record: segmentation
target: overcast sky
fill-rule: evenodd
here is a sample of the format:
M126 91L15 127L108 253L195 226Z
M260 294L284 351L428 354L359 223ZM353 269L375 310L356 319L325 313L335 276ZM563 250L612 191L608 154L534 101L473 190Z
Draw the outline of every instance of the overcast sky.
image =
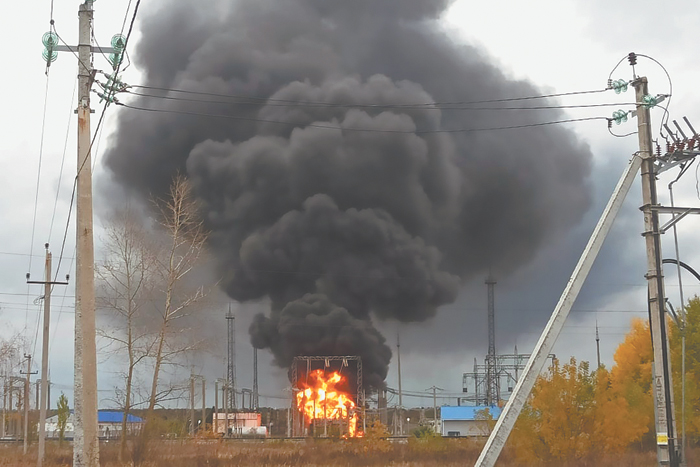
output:
M27 336L38 367L41 344L34 345L40 309L32 302L43 293L39 286L26 287L25 272L38 281L43 275L43 243L50 242L56 266L61 249L75 171L76 129L74 87L77 60L64 52L51 67L43 142L41 136L46 80L40 36L49 29L50 4L46 1L34 5L30 11L20 3L3 4L0 26L5 41L4 65L0 80L5 110L0 114L2 171L0 175L2 224L0 231L0 332L4 337L20 331ZM694 1L682 0L668 2L555 0L473 2L457 0L441 21L454 42L474 45L509 77L528 80L549 93L604 89L611 69L630 51L651 56L666 66L674 87L669 109L672 121L686 116L700 129L700 97L694 88L700 80L700 66L691 54L700 13ZM570 126L593 151L593 206L573 229L538 252L534 260L507 277L496 278L497 350L509 354L517 344L519 352L530 351L556 302L614 186L637 145L637 137L613 138L602 121L575 123ZM555 348L556 355L595 361L595 321L600 325L602 361L610 367L614 353L634 316L645 317L644 242L642 237L641 190L637 180ZM419 325L399 325L390 321L376 323L393 347L397 333L401 333L403 388L421 392L435 384L449 393L461 393L462 373L471 369L475 357L482 362L486 349L486 289L483 278L466 283L456 302L441 309L436 318ZM50 366L55 395L59 390L72 397L73 285L54 290ZM223 316L228 299L220 293L219 308L208 312L204 328L215 349L214 354L191 361L211 380L222 375L226 336ZM105 212L103 195L110 178L101 164L119 109L110 107L95 153L96 251L100 256L100 214ZM236 304L239 320L237 336L239 386L250 387L252 354L247 331L253 311L264 304ZM128 1L95 2L95 37L104 46L122 27ZM282 406L287 383L284 371L272 366L268 352L260 351L261 404ZM686 219L678 225L681 260L700 269L700 250L697 246L698 219ZM78 2L55 2L54 13L57 32L70 44L76 44ZM636 73L649 77L651 94L669 94L669 81L658 65L640 57ZM696 172L693 168L676 185L676 205L700 205ZM113 361L100 365L100 401L107 407L115 384ZM74 225L69 228L59 275L73 272ZM611 92L571 101L575 103L630 102L634 95L632 89L620 97ZM569 111L571 117L610 116L616 107ZM675 306L679 302L675 271L667 270L667 292ZM662 202L668 204L667 184L676 176L676 171L660 177L659 191ZM124 81L137 84L142 78L135 64L124 71ZM625 60L611 78L631 79L631 68ZM673 257L673 238L669 232L663 238L664 257ZM700 287L684 275L686 297L700 292ZM387 384L397 388L395 358L391 364ZM139 18L148 16L158 2L144 2ZM619 133L633 132L635 121L612 128ZM137 18L131 51L139 39L141 22ZM95 56L95 67L108 68L103 57ZM655 127L663 112L656 108L651 115ZM429 399L415 398L410 405L430 405Z

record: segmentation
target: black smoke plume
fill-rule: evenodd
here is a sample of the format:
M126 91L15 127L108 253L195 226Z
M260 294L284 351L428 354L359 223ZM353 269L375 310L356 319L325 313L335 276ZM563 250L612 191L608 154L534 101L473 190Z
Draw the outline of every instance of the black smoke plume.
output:
M461 281L490 269L504 275L532 259L540 247L575 224L590 205L588 181L591 155L570 130L554 126L502 131L453 131L526 124L561 119L557 110L474 110L459 102L536 95L542 92L526 82L508 79L479 50L454 43L437 20L451 2L447 0L234 0L202 3L169 0L143 18L141 40L134 55L149 88L136 88L143 95L129 102L138 107L211 115L205 116L125 110L119 115L119 128L106 160L118 183L145 196L162 195L176 171L186 171L203 206L226 293L241 301L271 298L271 314L257 316L250 330L254 346L271 349L279 366L287 367L296 355L362 355L369 386L382 386L392 352L371 322L372 318L419 322L432 317L440 306L455 301ZM156 88L196 91L203 94L185 94ZM433 102L454 103L437 107L422 104Z

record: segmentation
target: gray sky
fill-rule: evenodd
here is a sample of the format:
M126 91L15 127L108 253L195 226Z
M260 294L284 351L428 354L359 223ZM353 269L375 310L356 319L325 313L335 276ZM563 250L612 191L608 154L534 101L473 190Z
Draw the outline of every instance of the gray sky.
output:
M32 301L41 294L38 286L26 287L24 276L29 269L36 280L43 271L43 244L49 241L57 264L66 223L75 168L75 125L73 92L76 64L73 55L62 53L51 67L38 197L37 188L44 95L47 83L41 58L41 35L48 30L50 2L41 2L30 13L18 3L3 5L0 26L6 40L4 72L0 77L5 106L0 118L4 136L0 142L4 170L0 180L4 195L0 200L4 223L0 232L0 333L23 332L29 337L28 351L40 356L40 343L34 347L39 311ZM528 80L552 93L604 88L611 68L630 51L652 56L666 67L673 82L673 97L669 109L672 119L688 118L700 129L700 98L692 86L700 80L700 65L688 55L695 42L691 36L700 16L694 1L624 2L538 0L530 2L494 1L483 4L457 0L442 22L454 41L476 45L509 76ZM593 186L594 205L569 234L544 247L534 260L508 277L499 278L496 293L498 351L510 352L516 343L520 352L530 351L558 298L613 187L638 143L636 137L612 138L601 121L570 125L594 152ZM595 319L600 325L602 359L611 366L614 350L624 335L633 316L645 316L645 264L642 226L640 186L636 183L554 350L559 356L595 360ZM456 303L444 307L434 319L418 325L377 322L393 347L397 331L401 333L404 388L419 392L434 384L452 393L461 391L462 372L470 370L474 357L482 361L486 348L486 289L481 278L465 286ZM51 377L58 389L72 396L73 288L57 288L53 299ZM205 329L215 349L213 355L192 360L211 379L221 375L226 336L222 325L226 296L219 296L220 308L209 312ZM95 2L95 36L102 46L121 29L128 1ZM238 376L242 386L250 386L251 353L247 332L253 310L264 304L239 304L238 349ZM268 352L260 351L261 394L282 397L287 384L285 372L270 365ZM56 2L54 16L58 33L70 44L77 42L77 2ZM681 260L700 268L700 251L696 246L697 219L685 219L679 226ZM95 193L104 193L108 178L101 164L101 154L108 147L118 109L110 107L96 153ZM641 57L636 72L649 77L651 93L667 93L670 86L661 68ZM698 205L697 176L694 168L676 185L677 205ZM113 361L100 365L100 397L105 406L115 384ZM611 92L570 103L630 102L633 90L618 97ZM70 225L60 275L68 274L74 252L74 228ZM611 114L616 107L568 112L573 118ZM102 200L96 198L96 250L99 258ZM662 175L658 185L662 202L668 204L667 185L675 173ZM674 303L678 303L675 273L669 269L667 291ZM125 71L123 80L137 84L142 77L134 64ZM629 79L632 71L625 60L612 77ZM672 235L663 238L664 257L672 257ZM700 292L700 288L686 276L686 297ZM620 133L634 132L634 120L612 129ZM387 385L397 387L395 365L392 359ZM263 397L260 403L274 405L282 400ZM657 108L651 115L656 125L663 112ZM104 58L95 57L96 67L107 68ZM430 405L428 398L411 401L418 405ZM144 15L155 6L144 3ZM134 41L140 38L138 19ZM38 201L34 226L35 195Z

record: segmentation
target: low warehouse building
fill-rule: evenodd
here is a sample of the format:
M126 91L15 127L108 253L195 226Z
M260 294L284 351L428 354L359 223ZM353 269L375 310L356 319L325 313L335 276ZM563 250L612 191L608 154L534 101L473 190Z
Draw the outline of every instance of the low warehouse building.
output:
M123 412L117 411L100 410L98 413L98 436L103 439L111 439L120 438L122 427ZM59 439L58 414L46 419L45 429L47 438ZM144 420L142 418L129 414L127 418L127 434L130 435L136 434L144 424ZM74 415L72 409L65 426L64 438L68 439L72 439L74 435Z

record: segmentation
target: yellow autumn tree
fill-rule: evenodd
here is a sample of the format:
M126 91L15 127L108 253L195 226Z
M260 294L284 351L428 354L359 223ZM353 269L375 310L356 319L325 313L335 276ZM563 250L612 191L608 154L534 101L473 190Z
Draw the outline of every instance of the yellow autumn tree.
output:
M689 442L695 444L700 443L700 299L696 296L687 303L686 310L686 323L685 327L686 347L686 402L685 406L686 432ZM682 353L681 348L683 331L674 323L671 327L670 345L671 343L672 369L674 388L674 399L676 411L677 429L681 430L682 388Z
M631 411L635 416L646 418L648 430L643 443L651 448L654 444L655 427L654 422L652 384L652 368L653 354L648 321L637 319L632 322L632 328L618 348L615 355L616 364L612 371L612 384L616 390L625 396ZM700 298L696 297L689 301L686 310L687 315L685 328L686 346L686 432L690 442L696 444L700 441ZM671 367L674 390L674 398L676 426L680 432L681 426L682 392L682 330L669 318L668 325L670 332Z
M644 441L652 443L654 430L652 383L652 367L653 355L648 321L638 319L634 319L631 324L631 329L617 349L614 356L615 364L612 369L610 377L613 391L623 397L627 403L629 412L636 420L640 420L646 427Z
M595 389L591 454L623 453L630 444L641 439L648 430L649 419L648 414L636 409L630 402L622 391L614 387L611 373L603 367L595 371Z
M595 389L594 380L589 370L588 362L577 363L576 359L572 357L568 364L561 366L556 359L546 374L540 376L518 421L512 436L512 443L519 461L526 464L535 465L539 463L578 459L590 452L593 427L593 410Z
M622 394L615 389L610 373L604 367L591 374L588 362L578 362L572 357L569 362L562 366L556 360L546 374L539 378L513 432L511 442L519 461L528 465L557 464L584 458L594 459L606 454L623 452L632 442L639 440L647 430L647 418L633 411Z

